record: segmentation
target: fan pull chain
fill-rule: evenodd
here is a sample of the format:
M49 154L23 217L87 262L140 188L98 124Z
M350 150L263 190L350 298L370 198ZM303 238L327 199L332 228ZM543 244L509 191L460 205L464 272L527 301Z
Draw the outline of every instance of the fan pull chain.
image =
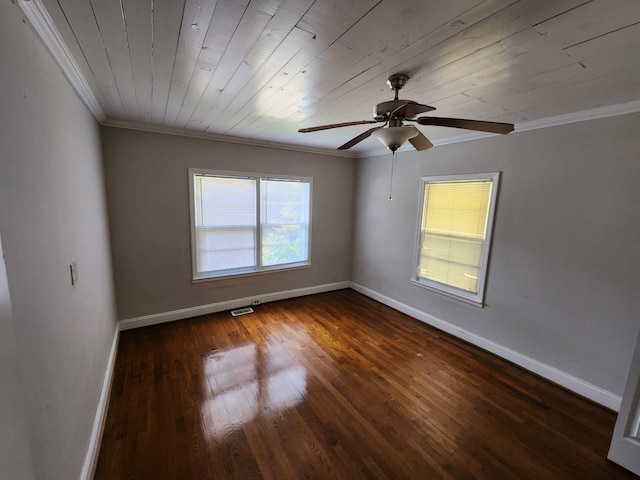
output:
M392 201L393 199L392 195L393 181L394 168L396 163L396 155L397 155L396 151L392 151L392 155L391 172L389 188L389 194L388 201Z

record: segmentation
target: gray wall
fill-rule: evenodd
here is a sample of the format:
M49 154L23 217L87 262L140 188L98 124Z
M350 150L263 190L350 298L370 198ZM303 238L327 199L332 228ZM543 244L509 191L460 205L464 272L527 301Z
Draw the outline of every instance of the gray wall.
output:
M640 150L638 145L640 116L636 114L567 125L433 148L424 152L400 152L394 179L394 201L387 202L390 155L360 159L358 167L352 281L386 296L619 395L622 395L640 319L640 295L638 243L640 236ZM428 175L502 171L484 310L452 300L409 283L413 268L420 177Z
M11 310L3 298L2 333L3 368L6 343L10 371L2 374L1 388L3 417L7 407L15 410L6 414L16 421L6 429L4 419L0 430L0 444L21 448L24 438L13 433L23 431L30 445L23 455L2 448L0 466L11 464L11 475L2 467L0 478L18 479L31 477L66 480L79 477L86 454L116 325L99 134L96 122L75 94L47 52L26 24L16 5L1 1L0 6L0 167L0 233L4 251ZM73 288L70 283L69 263L77 260L80 282Z
M355 159L235 144L171 135L105 127L102 134L115 280L116 280L119 318L124 319L280 291L308 287L349 280ZM237 278L192 283L188 183L189 167L313 177L311 268Z

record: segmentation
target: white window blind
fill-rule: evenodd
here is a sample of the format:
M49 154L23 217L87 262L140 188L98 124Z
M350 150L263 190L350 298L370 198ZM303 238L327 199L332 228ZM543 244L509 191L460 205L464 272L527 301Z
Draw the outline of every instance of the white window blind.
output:
M195 176L195 220L197 243L197 272L227 270L250 267L255 264L255 251L256 195L255 180L248 179L202 176Z
M417 250L417 268L416 281L428 286L481 303L486 269L495 191L498 174L437 177L426 177L423 181L421 218Z
M194 279L226 276L309 264L310 218L310 179L273 179L257 176L236 177L226 172L202 171L190 169L192 208L192 231Z

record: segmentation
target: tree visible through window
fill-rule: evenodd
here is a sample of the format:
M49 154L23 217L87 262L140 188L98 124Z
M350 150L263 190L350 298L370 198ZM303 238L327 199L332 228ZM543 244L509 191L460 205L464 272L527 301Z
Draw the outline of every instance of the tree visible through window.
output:
M263 208L261 212L262 250L262 263L266 266L305 261L307 256L309 203L308 183L294 182L287 180L268 180L260 179L260 186Z
M225 172L213 172L190 169L192 207L192 226L194 278L198 279L247 273L300 266L309 264L310 216L310 202L311 180L303 178L271 178L256 176L242 176Z
M498 173L491 174L460 175L423 178L421 220L416 251L416 274L413 282L482 304L494 207L499 177Z

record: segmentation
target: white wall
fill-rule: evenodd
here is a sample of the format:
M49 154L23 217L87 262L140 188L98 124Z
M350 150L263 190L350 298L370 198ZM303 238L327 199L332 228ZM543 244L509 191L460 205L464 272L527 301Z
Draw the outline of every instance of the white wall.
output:
M23 399L24 418L32 455L23 457L24 477L67 480L79 477L87 451L116 324L98 124L75 94L45 49L24 21L17 6L9 2L1 2L0 9L0 230L4 249L8 284L11 301L11 318L15 358L13 365L14 385L2 383L1 389L20 389L12 393ZM71 287L69 265L74 259L78 264L79 284ZM0 429L0 443L11 441L12 430L3 425ZM0 456L12 455L11 451L2 449Z
M640 263L638 243L640 236L640 147L640 115L636 114L561 126L433 148L424 152L400 152L396 169L394 201L387 202L390 155L361 159L358 166L352 281L401 303L585 381L618 396L622 394L640 320ZM411 284L420 177L430 175L502 171L484 310L461 303Z
M349 280L355 159L227 143L172 135L106 127L102 131L104 157L119 318L126 319L275 292L311 287ZM188 183L189 167L273 174L282 174L313 177L311 268L197 283L192 283Z

